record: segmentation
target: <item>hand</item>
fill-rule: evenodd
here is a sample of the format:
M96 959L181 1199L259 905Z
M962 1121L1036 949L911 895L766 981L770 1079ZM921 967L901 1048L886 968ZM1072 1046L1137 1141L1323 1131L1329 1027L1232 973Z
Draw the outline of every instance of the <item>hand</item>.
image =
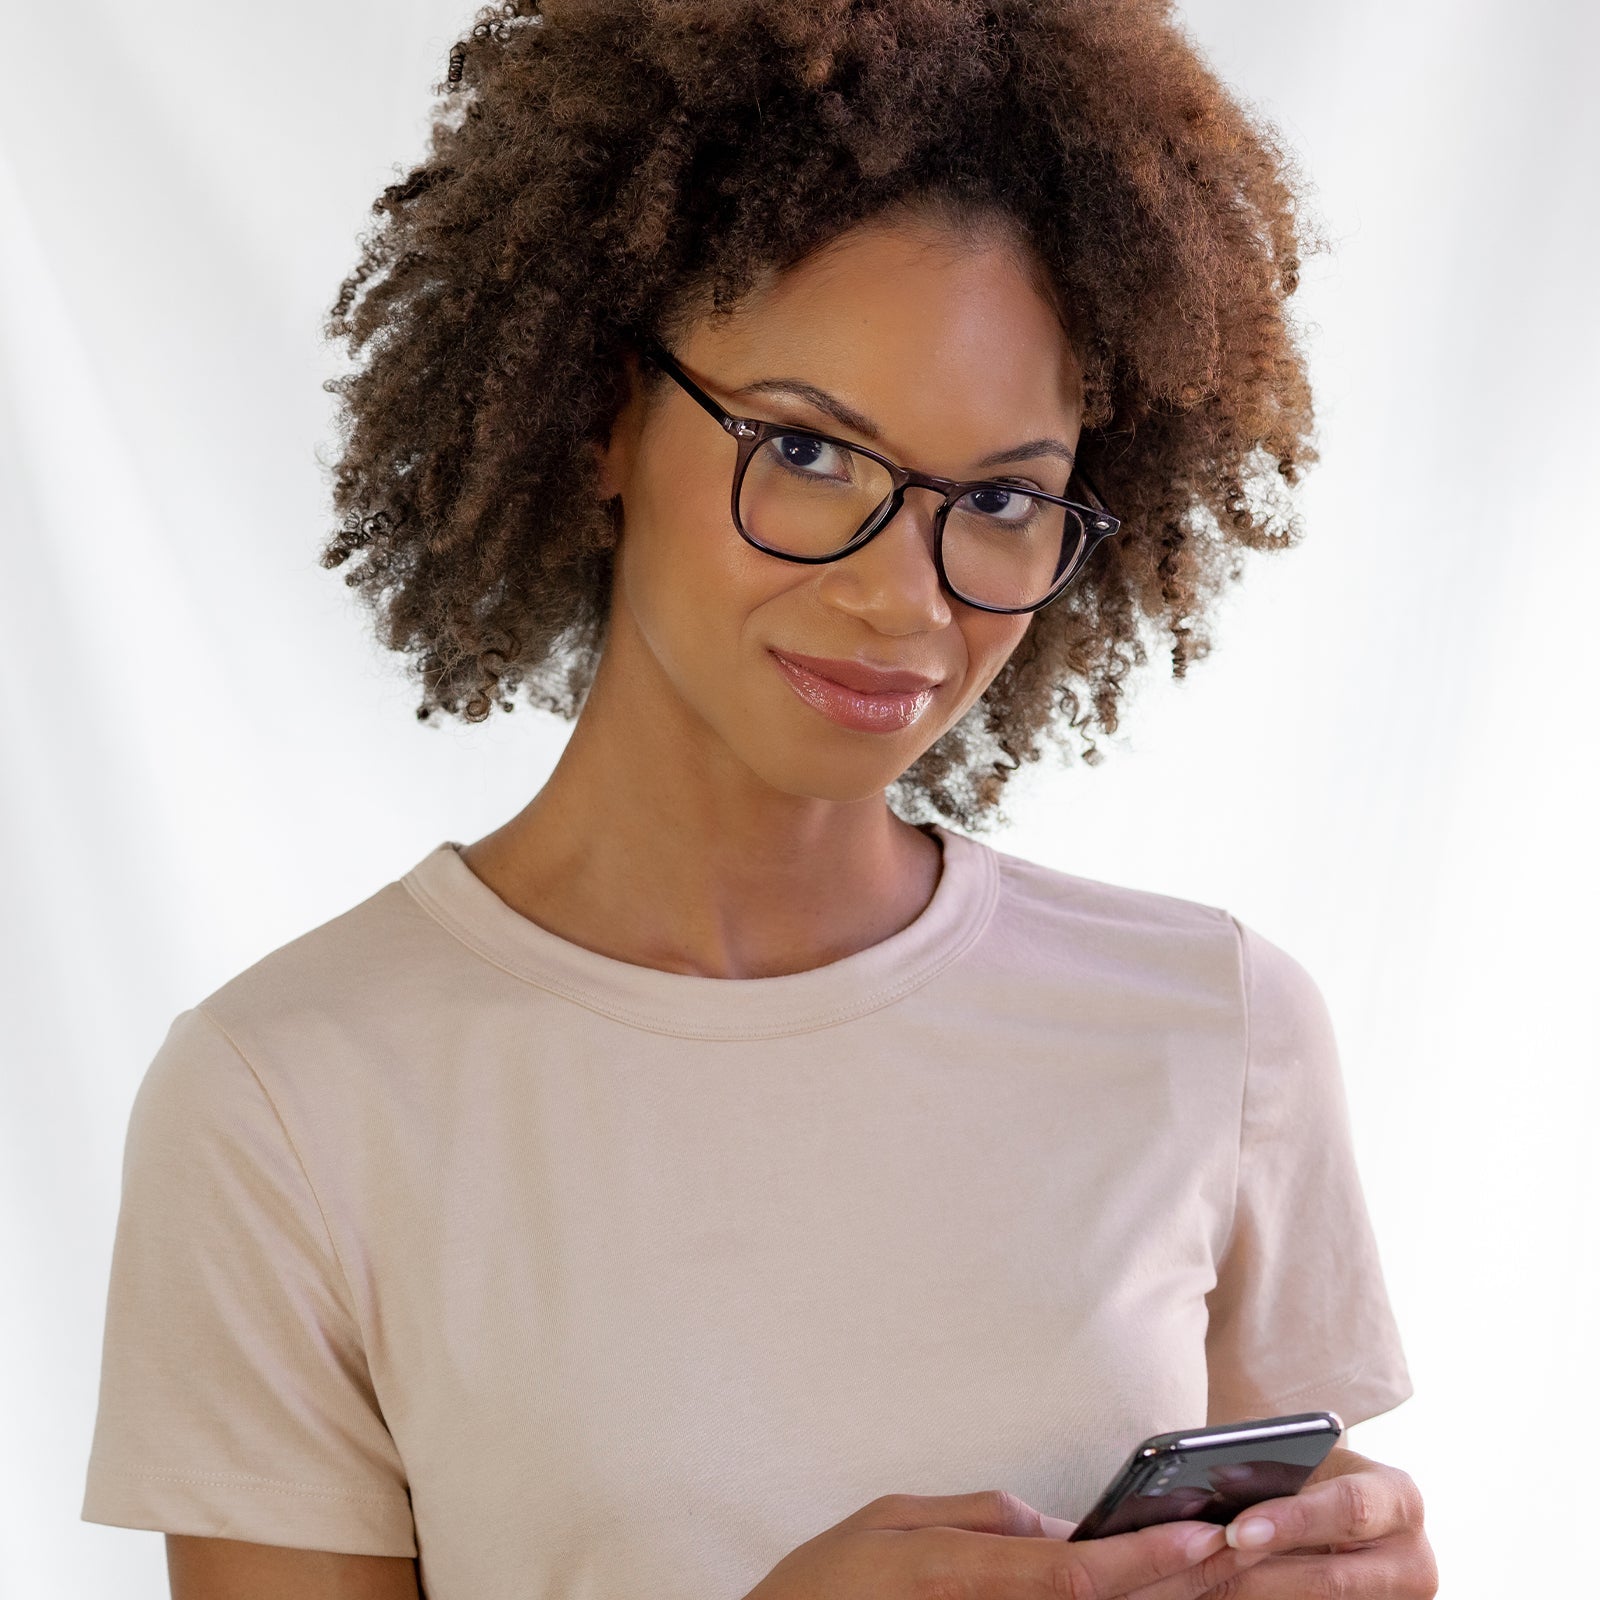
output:
M1243 1511L1227 1529L1229 1542L1241 1550L1265 1551L1271 1559L1239 1577L1222 1582L1210 1594L1212 1600L1288 1600L1315 1594L1338 1595L1353 1600L1366 1596L1388 1600L1429 1600L1438 1593L1437 1566L1423 1527L1423 1502L1415 1483L1403 1470L1378 1463L1352 1450L1336 1447L1296 1495L1264 1501ZM1272 1531L1264 1544L1246 1543L1243 1533L1254 1520L1268 1523Z
M952 1496L887 1495L872 1502L785 1555L744 1600L1015 1600L1029 1595L1109 1600L1137 1594L1143 1600L1194 1600L1269 1556L1226 1547L1221 1526L1188 1520L1078 1543L1063 1542L1075 1524L1042 1515L1013 1494L991 1490Z

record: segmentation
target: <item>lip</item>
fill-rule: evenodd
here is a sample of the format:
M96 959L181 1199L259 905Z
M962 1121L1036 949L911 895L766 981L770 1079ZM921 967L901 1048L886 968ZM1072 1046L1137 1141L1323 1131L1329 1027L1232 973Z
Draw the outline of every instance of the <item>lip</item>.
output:
M915 694L935 687L940 680L910 671L878 668L852 660L813 657L790 651L780 652L774 649L772 653L842 687L876 697L897 694Z
M803 701L838 725L864 732L899 732L910 726L926 710L938 682L918 674L869 668L860 663L785 654L768 648L781 675ZM872 686L859 688L823 673L822 666L833 672L847 672L859 684Z

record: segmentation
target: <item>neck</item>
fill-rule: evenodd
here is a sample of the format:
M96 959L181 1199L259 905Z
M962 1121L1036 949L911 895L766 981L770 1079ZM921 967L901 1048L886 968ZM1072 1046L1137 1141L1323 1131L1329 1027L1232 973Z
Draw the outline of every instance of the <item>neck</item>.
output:
M638 654L609 648L561 759L544 787L517 816L462 852L470 868L516 911L561 937L607 956L662 970L732 978L773 976L821 966L886 939L913 920L928 903L940 875L940 849L933 837L893 816L881 791L865 799L839 801L786 794L759 780L674 694L640 694L640 677L650 677Z

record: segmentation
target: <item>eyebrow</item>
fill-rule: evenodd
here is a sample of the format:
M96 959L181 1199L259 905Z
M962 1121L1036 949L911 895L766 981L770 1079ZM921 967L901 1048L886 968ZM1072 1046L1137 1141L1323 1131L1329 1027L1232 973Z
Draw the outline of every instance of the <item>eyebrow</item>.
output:
M827 391L805 381L786 378L764 378L730 391L734 395L747 395L787 393L793 394L879 445L883 443L882 434L869 419ZM980 468L1013 463L1045 456L1055 456L1070 466L1075 463L1075 453L1063 442L1054 438L1042 437L987 455L974 464Z

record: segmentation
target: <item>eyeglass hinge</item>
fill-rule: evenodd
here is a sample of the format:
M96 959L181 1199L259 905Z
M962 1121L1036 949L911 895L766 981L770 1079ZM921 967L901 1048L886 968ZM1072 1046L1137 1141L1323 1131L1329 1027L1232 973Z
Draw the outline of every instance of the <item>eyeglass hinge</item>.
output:
M741 420L734 423L730 431L740 437L752 437L756 431L755 425L745 420Z

